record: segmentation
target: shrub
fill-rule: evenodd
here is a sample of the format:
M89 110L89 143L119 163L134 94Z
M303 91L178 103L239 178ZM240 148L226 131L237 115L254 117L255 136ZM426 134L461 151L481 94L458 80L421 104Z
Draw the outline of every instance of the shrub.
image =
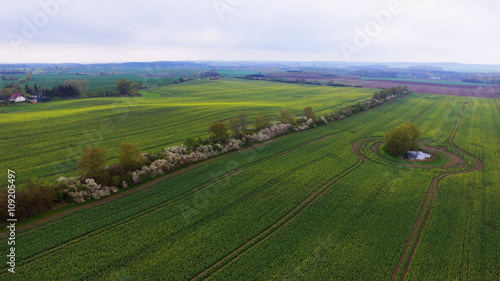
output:
M265 118L260 116L256 116L255 119L255 127L258 131L268 127L271 125L269 121Z
M93 178L97 177L103 170L104 165L106 161L106 153L104 149L98 148L83 148L83 154L79 161L79 166L82 171L84 176L88 177Z
M312 107L306 107L303 109L305 117L307 117L307 119L313 119L313 120L315 119L315 115Z
M230 122L230 128L232 133L232 137L237 138L241 138L240 120L236 119L232 119Z
M107 167L107 171L109 172L111 177L114 178L112 177L119 175L117 176L122 176L126 175L127 171L125 170L121 164L114 164L116 165L111 165Z
M297 123L297 119L293 114L286 110L281 110L280 114L278 118L278 120L282 123L288 123L286 124L296 125Z
M219 122L212 124L209 128L210 136L210 140L216 142L226 143L227 142L229 138L228 129L225 123L223 122Z
M59 200L59 195L56 189L37 179L33 179L25 188L18 189L16 193L16 216L18 220L23 220L40 214L53 208ZM2 218L6 218L7 214L7 204L2 204L7 201L6 191L4 189L1 200L1 214Z
M193 149L199 145L198 141L192 138L189 138L184 141L184 146L188 148L189 149Z
M143 166L146 159L142 156L142 152L138 149L137 145L129 143L122 143L120 146L120 158L119 162L122 166L125 171L133 171Z
M116 187L121 187L122 183L122 180L120 176L118 175L116 175L112 177L112 185Z

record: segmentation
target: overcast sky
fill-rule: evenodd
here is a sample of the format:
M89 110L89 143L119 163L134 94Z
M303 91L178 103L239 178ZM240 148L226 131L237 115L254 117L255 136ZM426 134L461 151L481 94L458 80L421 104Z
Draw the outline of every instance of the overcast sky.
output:
M461 0L351 0L175 0L112 1L94 0L25 0L21 2L1 0L0 19L0 63L44 62L48 63L77 62L89 63L98 62L152 61L167 60L265 60L288 61L353 61L376 62L453 62L491 64L500 64L500 38L498 29L500 25L500 2L492 0L465 1Z

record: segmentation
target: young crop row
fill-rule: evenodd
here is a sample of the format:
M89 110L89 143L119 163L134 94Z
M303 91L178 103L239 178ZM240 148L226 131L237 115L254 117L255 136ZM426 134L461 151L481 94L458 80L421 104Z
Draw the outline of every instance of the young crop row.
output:
M143 262L140 264L148 269L144 274L153 274L154 266L148 267L165 259L168 263L161 262L164 272L170 272L173 279L190 273L183 270L179 272L179 264L198 264L190 269L194 271L209 264L219 251L223 253L236 246L266 225L274 221L299 200L303 200L311 191L334 175L346 168L341 165L327 169L335 159L327 156L335 153L341 156L343 152L340 146L332 150L333 138L324 140L248 169L231 177L230 184L219 189L218 195L205 202L201 199L196 207L200 212L190 215L188 222L178 206L168 206L138 220L119 226L112 232L107 232L75 245L60 248L55 255L43 256L34 262L23 267L29 272L42 265L47 266L58 261L61 255L66 256L70 251L73 257L66 268L60 268L62 274L71 276L73 270L83 270L75 266L81 263L80 259L93 252L94 256L85 268L89 275L93 275L106 268L112 268L116 262L120 263L130 255ZM197 199L193 196L178 203L192 205ZM293 158L295 162L293 166L289 165ZM244 224L234 225L238 220ZM349 161L343 161L344 165L349 165ZM108 253L106 249L114 249ZM102 251L96 251L102 247Z
M348 169L357 160L351 145L362 137L382 137L385 131L417 116L424 136L434 142L447 141L443 137L432 138L433 125L451 130L447 119L436 117L439 110L458 100L453 97L442 97L414 95L334 124L276 139L271 142L240 153L225 156L196 167L183 170L146 189L131 193L114 201L81 210L59 219L24 231L18 237L18 243L31 246L19 250L20 260L19 276L3 276L15 280L28 276L41 280L107 280L133 278L147 280L192 278L260 234L291 212L318 188ZM383 165L368 161L341 180L286 224L234 259L225 267L213 275L215 280L254 279L354 279L387 280L392 273L421 205L431 179L440 172L434 170L402 169L397 165ZM496 248L492 248L479 270L493 269ZM474 260L475 245L467 242L463 256L469 261ZM488 236L488 243L495 242L495 220L490 220ZM449 231L438 224L430 227L431 219L425 233L437 228L443 236ZM474 134L478 137L488 130L496 130L494 125L485 125ZM430 258L415 256L412 266ZM488 202L486 214L493 212L492 200ZM483 143L474 138L476 151ZM473 272L474 267L465 267L464 272ZM421 278L410 271L408 276L417 279ZM474 216L473 208L469 208L468 216ZM494 184L488 192L499 190ZM483 185L488 178L478 177ZM481 110L475 110L474 115L481 116ZM465 237L477 237L468 231ZM498 122L498 114L493 119L488 121ZM436 262L435 267L448 266ZM462 129L455 138L461 139ZM202 188L211 184L216 188ZM424 233L421 244L427 239ZM494 138L489 145L494 148ZM440 206L437 199L435 210ZM222 178L218 185L213 183ZM474 185L475 180L466 182Z
M400 176L396 181L387 175L397 174L398 170L376 165L367 161L360 169L346 177L295 220L255 248L245 254L224 270L214 275L214 280L230 280L240 274L243 279L250 278L261 279L270 276L287 280L320 280L332 278L338 279L373 280L387 279L390 269L394 265L400 245L411 225L402 222L413 217L418 206L419 199L425 192L423 187L433 174L423 172Z
M273 249L264 253L262 252L257 252L254 256L250 252L249 255L252 255L250 259L241 258L245 261L240 262L236 261L235 264L241 265L247 269L240 270L242 269L237 267L235 270L230 270L235 267L230 267L227 271L223 271L221 274L217 273L214 277L218 280L220 279L225 280L225 279L229 280L242 273L243 272L251 272L253 275L256 271L261 272L260 270L267 270L263 268L255 270L248 271L249 260L258 256L270 256L270 259L274 259L273 264L277 263L275 259L280 259L281 255L273 255L277 249ZM391 171L392 169L396 172L389 172L389 171L384 174L384 178L389 184L392 188L399 183L410 177L420 176L421 177L426 174L434 175L439 173L439 170L434 171L426 171L422 170L416 171L408 169L403 169L398 168L397 169L398 165L392 165ZM309 276L311 268L315 268L319 266L315 263L319 263L319 261L311 261L309 257L306 261L308 261L298 265L296 268L291 268L291 271L285 272L283 277L288 280L288 278L295 279L295 278L302 279L308 279L312 277ZM371 150L371 144L374 143L369 141L365 143L367 144L362 150L366 152L366 150ZM361 177L368 177L372 185L376 180L370 177L367 174ZM318 253L313 254L313 258L323 259L326 257L317 257ZM383 173L374 173L378 178L378 179L382 178L381 175ZM372 277L368 275L363 276L359 278L367 278L371 279ZM420 112L414 120L415 120L424 113ZM359 271L359 265L357 262L358 268L357 266L356 271ZM323 277L330 276L330 277L335 275L323 275ZM424 109L424 112L428 110L429 106ZM302 268L304 264L307 265L306 268ZM335 248L339 244L333 244ZM391 267L386 264L385 268ZM361 173L357 173L358 176L362 175ZM383 184L380 188L385 187ZM255 264L251 263L254 268ZM399 236L404 237L404 234ZM281 254L286 256L286 254L282 253ZM363 184L358 186L364 186ZM331 238L332 237L327 238L331 240ZM332 244L330 240L330 246ZM280 242L279 245L283 245ZM276 270L274 267L272 270ZM290 271L290 268L286 269ZM348 277L352 279L352 276ZM351 271L347 271L347 273ZM230 273L223 273L228 272Z
M182 196L199 191L205 186L221 181L225 177L250 166L256 165L271 158L286 154L331 135L327 129L318 128L315 134L306 134L302 133L296 134L294 138L285 140L280 138L274 142L264 145L259 145L251 149L235 155L229 155L223 160L213 161L197 167L194 171L190 170L177 176L173 179L169 176L161 186L156 185L146 190L128 195L115 202L94 207L86 212L78 212L67 218L63 222L57 221L36 228L28 233L33 240L24 241L24 243L34 243L27 253L20 252L21 258L26 258L60 244L69 242L61 239L74 239L94 231L143 212L169 202ZM58 232L54 235L48 235L59 228L61 224L71 224L73 233L64 233ZM109 214L92 224L88 224L88 219L102 214ZM45 237L49 240L42 243L35 243L35 241L41 242L39 237ZM196 176L201 174L206 176L202 177ZM18 238L23 239L22 233ZM172 186L166 189L165 186Z
M455 144L481 159L484 164L484 169L477 173L459 175L448 178L441 184L439 196L433 209L433 214L429 221L407 276L408 280L435 278L440 279L493 280L500 278L499 268L500 255L498 230L500 225L499 213L500 195L500 173L498 143L500 143L500 120L497 108L491 100L483 99L469 99L462 121L461 127L455 137Z
M27 239L22 243L33 244L32 254L27 254L23 257L35 255L38 252L50 249L66 242L71 241L71 237L77 238L111 223L122 218L148 208L146 205L133 205L135 201L142 199L149 203L153 206L157 204L173 193L177 193L189 188L189 183L194 180L200 180L200 177L193 177L193 175L207 173L198 171L191 173L189 171L178 176L178 183L185 183L181 185L167 180L164 183L173 187L171 188L154 188L135 193L119 200L114 204L113 202L108 206L100 206L83 211L78 212L71 216L63 220L45 226L28 231L25 235L21 235L19 239ZM312 131L293 135L293 137L287 137L270 144L266 145L266 147L282 150L304 142L309 139L343 131L356 126L352 123L342 122L334 126L325 126ZM258 159L267 155L272 155L275 151L266 149L258 152L255 156ZM206 171L221 170L215 165L218 161L207 163ZM72 225L72 227L67 229L66 233L57 231L62 225ZM238 161L243 162L248 155L236 155L230 157L240 157ZM93 220L93 224L88 224L88 220ZM228 163L224 163L219 166L224 167ZM97 216L100 220L94 220ZM352 118L362 118L356 116ZM367 117L368 120L373 117ZM164 198L163 193L166 193Z
M83 147L97 146L106 148L112 162L116 160L119 144L125 140L138 145L143 152L157 152L165 146L181 143L189 137L195 138L206 135L208 126L216 122L233 118L243 112L250 115L249 121L253 122L253 115L261 115L274 121L280 109L286 108L296 113L302 110L306 101L308 106L312 106L319 113L323 113L322 108L331 108L352 100L367 98L372 94L370 90L307 86L285 85L267 82L228 80L206 82L196 82L169 86L153 89L151 93L162 93L157 97L129 98L107 98L59 101L36 105L11 108L0 108L1 119L0 124L4 130L1 139L0 148L1 168L17 170L20 175L19 182L25 182L35 177L42 177L55 180L60 174L73 176ZM11 144L16 144L21 148L13 148Z
M257 246L265 239L266 239L276 231L284 227L293 219L318 199L331 188L346 176L358 168L364 163L365 157L360 151L365 150L367 146L373 142L373 140L379 138L374 138L372 139L361 139L356 141L353 145L353 150L359 157L358 162L356 165L346 170L346 171L333 181L329 182L316 193L313 193L314 198L309 201L305 201L299 205L294 210L270 227L234 251L229 254L225 257L193 278L194 280L203 279L210 277L214 274L216 274L230 265L233 261L238 259L242 255L246 254L246 252ZM432 104L427 107L415 117L411 120L417 120Z

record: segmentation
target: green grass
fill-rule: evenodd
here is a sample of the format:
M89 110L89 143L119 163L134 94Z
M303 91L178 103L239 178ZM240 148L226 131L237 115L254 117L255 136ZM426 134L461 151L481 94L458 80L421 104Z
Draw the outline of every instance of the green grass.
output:
M63 217L17 232L17 275L3 274L1 280L187 280L206 270L213 280L278 280L289 279L312 280L389 280L392 274L417 217L433 178L444 172L440 169L414 169L371 155L362 163L352 150L353 143L362 138L381 139L387 130L409 121L418 125L424 138L432 145L444 146L452 132L464 100L460 97L413 94L372 110L311 130L290 134L241 152L229 155L168 177L148 188L128 194L104 204L82 209ZM408 280L462 279L479 280L497 280L500 265L499 170L499 111L490 99L470 99L455 139L457 145L479 157L485 164L484 171L446 178L441 187L436 202L407 276ZM325 94L338 103L347 98L340 88L338 98L334 92L322 92L322 87L288 85L258 82L222 80L213 82L197 82L158 89L132 106L129 115L142 120L161 114L155 107L177 110L209 107L206 113L228 110L228 105L238 108L252 107L266 99L298 111L304 106L289 97L309 93L308 100L320 110ZM104 100L96 100L94 105L74 108L87 114L82 114L69 110L65 116L91 116L101 113ZM49 115L62 113L65 103L55 103L43 111L49 120L57 121ZM209 268L222 259L224 266L218 272ZM1 252L6 252L8 247L4 235L0 245ZM142 108L144 115L135 115L134 107ZM36 120L27 109L23 118ZM242 247L237 258L226 258ZM310 196L318 196L309 204L305 204ZM369 152L372 147L362 147L363 153ZM289 102L283 98L282 92L287 93ZM298 212L294 212L298 206L305 206ZM274 110L260 112L271 115ZM263 239L251 243L255 237ZM156 104L164 98L165 104Z
M371 91L366 89L355 89L309 86L286 85L269 82L258 82L234 80L224 80L210 81L194 81L152 89L139 98L100 98L57 101L28 106L0 108L0 125L3 130L0 156L2 160L1 168L15 170L21 183L35 177L54 179L63 174L75 174L77 163L82 148L96 146L105 148L111 162L116 161L120 144L124 142L136 143L143 152L160 152L164 147L179 144L189 137L208 136L208 126L219 121L226 121L243 113L248 114L251 123L255 115L261 115L276 121L280 109L289 109L300 115L304 106L313 106L317 113L327 113L344 104L356 100L368 98Z

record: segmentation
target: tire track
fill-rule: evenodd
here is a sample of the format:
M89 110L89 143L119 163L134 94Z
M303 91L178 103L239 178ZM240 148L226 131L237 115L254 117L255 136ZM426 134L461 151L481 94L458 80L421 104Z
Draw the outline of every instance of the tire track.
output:
M347 101L343 103L329 107L320 109L318 111L330 110L331 109L339 107L345 105L349 103L349 104L360 101L363 101L369 98L365 97L364 98L356 99Z
M171 199L160 203L133 215L117 221L90 232L84 234L64 243L24 259L19 264L19 268L30 264L41 258L54 253L65 247L79 244L89 239L106 233L126 224L131 223L145 216L159 211L168 206L178 202L198 193L203 191L216 184L247 169L272 159L286 155L307 146L332 137L338 133L333 133L304 143L279 153L264 158L227 173L212 181L194 188ZM139 202L147 201L147 198ZM4 274L0 274L1 277Z
M244 253L261 243L271 235L282 228L299 215L312 204L320 198L333 186L338 182L361 166L365 162L365 157L360 152L360 147L362 147L368 139L359 139L351 146L358 158L357 162L347 169L342 172L338 175L327 182L314 192L297 206L293 210L286 214L280 219L260 233L258 234L236 249L229 253L223 258L219 260L209 267L192 278L191 280L207 279L215 273L221 270Z
M423 110L417 115L408 122L413 123L418 119L426 112L436 103L434 102L432 103Z
M496 106L499 113L500 115L500 107L496 100L497 99L493 99L493 101L495 105Z
M241 152L239 151L234 151L226 154L220 155L192 165L178 169L168 174L159 177L150 182L128 189L123 192L88 204L76 207L61 213L56 214L47 218L31 224L19 227L18 232L19 236L35 227L40 227L49 225L63 218L63 216L75 211L105 203L115 199L128 197L139 191L157 183L169 177L207 163ZM404 98L390 100L380 106L369 109L365 111L370 111L389 104L399 102L398 106L403 104L408 100ZM274 142L290 134L286 135L280 136L262 143L244 149L241 151L245 151ZM379 119L390 111L386 109L377 116ZM334 135L341 132L337 132L311 141L320 140ZM352 126L345 128L344 131L354 127L357 125L352 125ZM0 235L7 233L6 231L0 232ZM6 240L0 238L0 242ZM341 122L342 120L335 122ZM146 200L144 199L138 202Z
M282 156L309 145L331 137L339 133L339 131L301 144L290 149L281 152L277 154L271 155L255 162L238 169L225 174L221 176L214 181L196 187L169 200L153 206L131 216L126 217L74 238L64 243L48 249L24 259L22 263L18 266L20 268L30 264L42 257L56 253L59 249L78 244L88 239L108 232L124 224L130 223L147 215L155 212L163 208L204 190L213 185L248 168L269 160L273 158ZM239 152L233 152L198 163L173 172L136 188L128 190L120 195L111 197L82 206L54 216L55 218L38 225L35 227L48 226L55 222L59 221L66 215L74 211L93 206L102 204L114 199L127 197L131 196L137 192L166 179L171 176L196 167L202 164L215 160L220 159ZM280 139L279 137L258 145L262 146ZM29 232L33 228L28 228L19 235ZM352 171L345 174L342 173L336 182ZM149 199L146 198L137 202L134 206ZM399 104L406 102L406 99L400 99ZM385 115L388 111L386 110L379 115ZM318 199L316 198L306 206L308 206ZM256 147L252 146L244 150L249 150ZM319 195L322 196L326 190ZM2 272L0 276L4 275Z
M446 173L439 175L432 180L426 197L420 213L410 235L391 278L391 281L395 280L406 256L408 250L411 246L411 252L410 252L402 274L400 280L404 280L411 264L411 262L431 212L441 183L446 177L478 171L482 170L484 166L482 162L478 158L454 144L454 140L460 126L466 106L468 103L468 98L466 98L460 112L449 139L448 139L447 143L454 148L472 159L475 163L475 167L467 170L455 172ZM412 247L412 244L412 242L416 233L416 237Z

